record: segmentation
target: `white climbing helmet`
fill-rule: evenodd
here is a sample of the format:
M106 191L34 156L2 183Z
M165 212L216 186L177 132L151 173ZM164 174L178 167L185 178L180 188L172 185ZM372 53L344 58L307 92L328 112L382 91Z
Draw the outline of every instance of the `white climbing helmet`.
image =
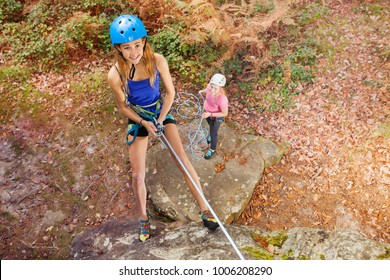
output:
M218 73L213 75L210 81L211 84L215 84L215 85L223 87L226 83L226 79L224 75Z

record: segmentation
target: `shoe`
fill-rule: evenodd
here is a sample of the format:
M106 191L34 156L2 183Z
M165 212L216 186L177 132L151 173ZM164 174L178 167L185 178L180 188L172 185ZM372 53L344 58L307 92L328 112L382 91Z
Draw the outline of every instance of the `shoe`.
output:
M140 232L139 239L141 242L145 242L146 240L150 238L150 221L149 219L147 220L140 220Z
M199 213L203 222L204 226L211 230L214 230L219 227L219 225L216 220L213 216L211 212L209 210L205 210L205 211Z
M151 215L150 215L149 211L147 211L147 215L148 219L146 220L140 220L140 232L139 239L142 243L143 242L150 238L151 236L150 223L150 219Z
M210 144L211 142L211 136L209 135L206 140L207 140L207 144Z
M209 149L205 155L204 157L205 159L209 159L215 154L215 150Z

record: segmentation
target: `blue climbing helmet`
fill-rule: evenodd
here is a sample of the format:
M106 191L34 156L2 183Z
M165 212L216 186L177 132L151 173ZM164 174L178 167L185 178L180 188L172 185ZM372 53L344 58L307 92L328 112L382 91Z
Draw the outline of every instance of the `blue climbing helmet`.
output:
M125 14L120 16L113 20L110 26L110 38L113 45L117 44L121 44L133 41L145 37L147 37L147 33L144 25L140 19L133 15L129 15Z

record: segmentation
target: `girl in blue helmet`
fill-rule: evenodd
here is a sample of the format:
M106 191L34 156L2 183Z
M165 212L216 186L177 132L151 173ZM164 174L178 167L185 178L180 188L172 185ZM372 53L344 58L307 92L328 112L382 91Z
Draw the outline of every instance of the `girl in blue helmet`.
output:
M159 125L163 124L165 130L162 131L196 183L198 188L202 189L197 174L185 153L178 132L175 119L169 114L175 95L175 90L166 59L160 54L154 53L147 39L147 32L141 20L132 15L121 15L110 24L110 37L115 53L115 62L108 74L108 81L117 105L120 112L128 118L128 130L127 139L130 163L132 170L132 185L135 195L140 218L140 241L145 241L151 237L149 216L146 207L147 193L145 183L145 162L149 136L158 137ZM201 211L201 215L204 225L210 229L216 229L219 225L184 172L186 184L197 201ZM163 103L161 100L160 79L166 90Z

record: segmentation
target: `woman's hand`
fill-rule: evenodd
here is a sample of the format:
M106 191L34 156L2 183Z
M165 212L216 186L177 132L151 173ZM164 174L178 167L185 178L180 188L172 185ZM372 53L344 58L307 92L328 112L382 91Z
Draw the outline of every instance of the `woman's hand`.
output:
M166 117L163 117L162 119L161 115L156 121L157 121L157 123L163 124L164 121Z
M149 133L155 137L159 136L157 134L157 129L153 122L144 120L143 122L142 120L142 124Z
M203 112L202 117L203 118L205 118L203 119L207 118L211 116L211 113L205 112Z

